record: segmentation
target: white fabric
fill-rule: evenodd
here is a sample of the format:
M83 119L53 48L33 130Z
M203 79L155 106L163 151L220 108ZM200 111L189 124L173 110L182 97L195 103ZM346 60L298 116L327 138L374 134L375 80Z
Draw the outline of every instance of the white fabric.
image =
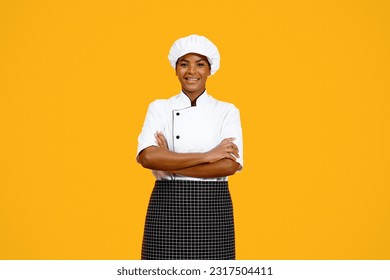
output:
M216 100L205 92L196 100L196 106L191 107L191 101L183 92L166 100L156 100L150 104L148 110L143 127L138 139L138 145L137 154L149 146L157 146L154 135L156 131L161 131L167 139L169 150L180 153L201 152L207 152L216 146L225 138L232 137L236 138L234 142L238 146L240 156L236 161L243 167L243 152L242 133L239 110L232 104ZM152 171L157 179L168 179L201 180L203 179L176 175L162 171ZM227 177L222 177L208 180L227 180Z
M178 59L183 56L189 53L195 53L200 54L206 56L211 66L211 76L220 68L220 56L219 52L217 48L210 40L203 36L196 35L190 35L186 37L176 40L172 46L169 53L168 58L172 67L176 70L176 64Z

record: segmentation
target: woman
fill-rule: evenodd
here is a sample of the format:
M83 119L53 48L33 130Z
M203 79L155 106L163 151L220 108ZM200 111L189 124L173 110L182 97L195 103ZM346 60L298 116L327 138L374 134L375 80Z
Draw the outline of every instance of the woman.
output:
M156 181L150 200L146 218L142 250L142 259L235 259L235 242L232 204L228 187L227 177L242 169L243 164L242 153L242 136L239 111L234 105L216 100L206 92L206 79L219 69L220 56L217 47L204 36L191 35L177 40L172 46L168 58L175 71L181 85L181 93L166 100L157 100L150 103L142 131L138 139L137 161L144 167L152 170Z

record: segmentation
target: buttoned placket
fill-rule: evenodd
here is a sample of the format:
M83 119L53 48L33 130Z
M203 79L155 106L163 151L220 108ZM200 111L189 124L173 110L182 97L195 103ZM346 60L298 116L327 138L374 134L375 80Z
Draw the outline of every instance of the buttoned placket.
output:
M179 120L183 113L183 111L191 107L186 107L188 108L176 109L172 110L172 149L175 153L175 143L180 140L181 134L180 136L180 132L176 131L175 123ZM176 174L172 173L171 177L173 181L174 180L176 179Z
M177 123L183 121L189 116L185 114L187 110L196 110L196 108L204 103L208 96L206 91L198 98L196 106L191 106L191 101L188 96L187 96L182 92L177 101L176 108L172 110L172 125L171 129L172 129L171 133L172 147L172 151L176 152L178 145L182 144L182 141L187 141L190 139L184 139L185 135L188 135L183 131L179 131L177 127L181 127L183 130L183 124L179 125ZM171 178L176 180L176 175L172 174Z

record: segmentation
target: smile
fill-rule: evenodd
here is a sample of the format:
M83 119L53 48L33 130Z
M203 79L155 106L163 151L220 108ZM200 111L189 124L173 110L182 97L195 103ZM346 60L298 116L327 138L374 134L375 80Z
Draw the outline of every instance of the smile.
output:
M185 78L186 80L191 81L197 81L201 79L199 78Z

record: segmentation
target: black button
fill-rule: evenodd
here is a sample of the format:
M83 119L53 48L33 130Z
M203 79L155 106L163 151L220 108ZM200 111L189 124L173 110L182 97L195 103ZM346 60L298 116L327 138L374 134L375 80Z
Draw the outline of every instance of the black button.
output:
M176 139L180 139L180 136L178 135L177 134Z
M181 114L178 112L175 114L178 116Z

